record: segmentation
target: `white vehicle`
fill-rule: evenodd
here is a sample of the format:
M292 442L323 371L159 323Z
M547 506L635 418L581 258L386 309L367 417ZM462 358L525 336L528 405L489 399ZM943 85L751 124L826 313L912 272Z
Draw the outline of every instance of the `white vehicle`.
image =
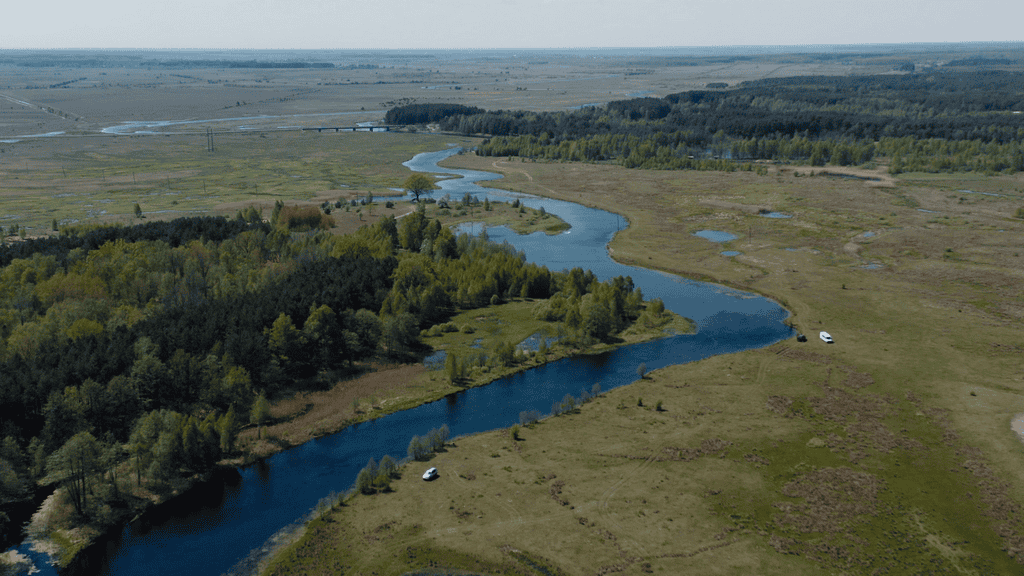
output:
M436 467L431 467L422 476L423 480L428 481L432 480L438 477L438 472Z
M830 344L834 343L834 342L831 336L827 332L823 331L820 332L820 337L822 341L828 344Z

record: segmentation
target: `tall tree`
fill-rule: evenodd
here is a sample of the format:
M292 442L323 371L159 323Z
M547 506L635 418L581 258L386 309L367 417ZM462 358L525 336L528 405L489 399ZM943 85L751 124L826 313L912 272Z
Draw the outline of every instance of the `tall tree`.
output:
M86 515L87 509L87 496L90 492L88 484L90 476L100 471L103 454L103 448L98 440L88 432L81 432L71 437L60 449L50 456L47 465L48 473L61 480L67 490L76 511L80 515Z
M421 173L416 173L407 178L403 185L403 188L415 196L415 201L419 201L419 196L424 192L435 189L436 187L429 177Z

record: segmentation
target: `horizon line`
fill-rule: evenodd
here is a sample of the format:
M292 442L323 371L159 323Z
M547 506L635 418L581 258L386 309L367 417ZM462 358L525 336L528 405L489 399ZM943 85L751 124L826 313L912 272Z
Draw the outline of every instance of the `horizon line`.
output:
M649 46L578 46L520 47L441 47L423 48L401 47L373 47L351 48L329 47L303 48L271 47L150 47L125 46L89 47L0 47L0 51L240 51L345 51L382 52L481 51L589 51L610 50L621 51L717 49L760 49L805 48L871 47L941 46L948 45L989 45L1024 44L1024 40L958 40L952 41L867 42L859 43L760 44L721 44L699 45Z

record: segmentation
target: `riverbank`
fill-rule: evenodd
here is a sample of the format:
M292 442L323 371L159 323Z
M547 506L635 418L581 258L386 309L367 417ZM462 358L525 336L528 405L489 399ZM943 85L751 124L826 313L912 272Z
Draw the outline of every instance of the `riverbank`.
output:
M270 574L292 574L333 563L351 567L348 573L403 572L429 566L503 573L538 565L572 574L604 571L694 573L728 570L764 574L940 570L1014 574L1024 553L1022 458L1018 437L1007 425L1020 410L1024 379L1019 371L1021 312L1014 288L1022 282L1013 240L1022 233L1022 223L1009 218L1020 199L951 199L940 178L900 175L891 190L827 177L803 178L775 168L769 175L650 172L595 165L512 162L460 156L445 165L506 173L498 187L583 202L624 214L631 224L609 244L617 259L742 286L788 303L797 329L808 334L827 328L837 343L785 341L770 347L658 370L649 380L611 392L573 416L553 418L511 440L508 430L473 435L429 462L441 470L441 480L424 484L413 469L392 485L394 493L357 498L312 526L308 536L282 554ZM952 186L1005 193L1019 188L1021 177L956 176ZM722 201L766 205L793 218L769 220L749 211L723 209ZM707 229L731 232L738 239L717 245L692 234ZM662 398L664 413L650 408Z
M657 323L633 327L614 341L598 343L586 348L552 344L546 356L520 354L513 365L473 372L455 385L437 371L429 371L421 364L373 364L366 366L364 374L337 383L328 391L295 391L274 399L271 408L272 421L258 430L253 425L243 429L236 440L240 455L222 461L217 465L231 467L249 464L317 438L333 434L349 426L378 419L389 414L439 400L460 391L485 385L497 379L570 356L598 354L628 344L647 341L693 330L692 322L667 312ZM48 499L33 518L29 530L35 547L48 553L62 566L70 565L99 538L130 520L159 507L169 500L189 492L196 483L204 480L205 474L174 479L168 490L159 493L140 489L129 489L131 505L102 524L68 525L69 510L60 490ZM521 311L542 305L544 301L518 301L466 312L481 326L480 336L485 336L484 320L494 310L520 307L514 312L500 314L506 320L522 317ZM427 338L436 349L449 348L462 332ZM531 315L523 320L531 325L518 331L506 322L503 326L505 334L532 333L538 329ZM124 469L118 475L130 477L130 470ZM461 322L471 322L470 318L455 318Z
M275 400L271 405L272 422L262 428L262 438L257 439L257 430L250 426L239 435L239 443L246 453L245 457L225 462L236 465L243 465L304 443L312 439L332 434L347 427L439 400L461 391L486 385L498 379L572 356L595 355L626 345L650 341L672 335L693 333L693 322L667 311L661 321L648 327L634 326L615 341L597 343L585 348L552 344L544 358L535 354L520 354L511 366L488 366L484 369L472 370L455 384L438 368L431 370L421 364L374 364L367 367L367 372L353 379L340 382L327 391L299 391ZM473 340L488 337L487 321L497 310L502 319L515 318L517 314L504 313L503 308L532 309L544 301L518 301L467 311L452 320L461 326L474 325ZM466 346L455 343L464 333L460 331L424 338L435 352L462 349ZM530 334L538 330L532 316L523 322L531 325L523 329L506 323L501 326L502 334ZM478 352L489 349L477 342Z

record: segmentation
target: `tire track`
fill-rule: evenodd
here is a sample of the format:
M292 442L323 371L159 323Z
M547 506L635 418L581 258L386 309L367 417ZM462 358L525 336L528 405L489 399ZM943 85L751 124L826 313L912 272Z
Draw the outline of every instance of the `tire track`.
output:
M608 501L624 486L642 472L651 466L657 459L659 452L667 446L667 443L659 446L651 455L641 463L625 474L602 494L599 500L597 508L601 519L613 525L620 533L629 534L612 516L608 511ZM629 537L630 544L640 555L644 557L648 556L647 551L642 544L633 537Z

